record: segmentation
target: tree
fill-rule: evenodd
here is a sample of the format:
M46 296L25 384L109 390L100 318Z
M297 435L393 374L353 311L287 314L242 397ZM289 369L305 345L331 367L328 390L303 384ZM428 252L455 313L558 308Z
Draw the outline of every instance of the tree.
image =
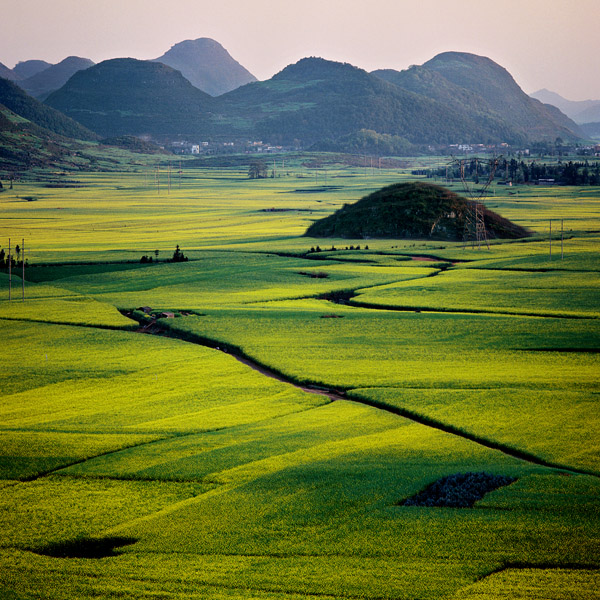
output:
M267 166L264 160L251 160L249 167L248 175L250 179L267 178Z
M188 260L188 259L183 253L180 249L179 245L178 244L172 258L172 262L183 262Z

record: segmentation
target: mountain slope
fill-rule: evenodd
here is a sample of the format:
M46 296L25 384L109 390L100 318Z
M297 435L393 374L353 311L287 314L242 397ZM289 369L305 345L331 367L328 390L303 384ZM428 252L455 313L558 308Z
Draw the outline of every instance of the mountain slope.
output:
M50 67L53 66L52 64L42 60L29 60L25 61L21 61L14 66L13 72L17 74L20 79L26 79L33 76Z
M80 144L37 125L18 115L0 103L0 171L16 172L40 166L65 168L74 164L73 153L79 149Z
M466 215L472 202L443 187L426 183L418 182L394 184L383 188L365 197L351 205L345 205L333 214L312 224L306 232L306 236L352 239L371 238L418 239L432 239L458 241L463 239ZM525 229L484 208L484 219L488 236L492 238L522 238L530 234Z
M111 59L77 73L59 90L53 93L46 99L46 103L76 120L104 137L151 134L155 136L202 133L211 130L209 115L214 106L214 99L194 86L177 71L161 63L131 59Z
M424 63L423 68L435 71L451 82L480 96L490 108L514 126L525 132L530 140L554 139L558 136L568 139L582 138L582 133L572 121L565 122L564 118L559 119L540 102L527 96L521 89L507 70L488 58L472 54L459 52L445 52ZM569 128L564 123L570 123Z
M433 100L395 86L354 66L325 60L320 58L307 58L285 68L268 81L249 84L221 97L221 110L232 120L253 129L256 134L269 140L288 143L298 140L306 146L326 139L335 140L363 129L403 137L412 143L450 143L464 139L465 132L472 131L473 123L460 112Z
M463 113L473 122L472 137L463 140L485 142L490 139L517 142L525 141L526 137L523 133L513 127L490 107L484 99L476 93L452 82L436 71L420 66L413 66L403 72L390 69L374 71L372 74L402 88L435 100L458 111Z
M51 92L58 89L64 85L72 75L81 70L94 65L95 63L89 59L72 56L66 58L62 61L45 69L26 79L19 81L19 85L32 96L43 99Z
M89 140L98 139L95 134L78 123L27 94L13 82L0 78L0 103L14 113L41 127L59 135L76 139Z
M257 80L252 74L235 60L231 56L221 44L209 38L200 38L195 40L187 40L174 45L163 55L155 60L178 70L196 87L212 96L217 96Z

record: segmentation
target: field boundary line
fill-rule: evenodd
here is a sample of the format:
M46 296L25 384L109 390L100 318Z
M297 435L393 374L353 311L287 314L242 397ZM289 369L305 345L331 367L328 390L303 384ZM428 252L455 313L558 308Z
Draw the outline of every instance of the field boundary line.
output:
M306 392L325 395L329 396L333 400L352 400L365 405L391 413L409 420L465 439L493 450L497 450L509 456L543 467L566 471L578 474L600 477L599 473L548 461L526 451L517 449L505 444L466 432L452 425L423 416L413 412L360 396L360 388L349 388L343 389L325 386L304 381L300 382L288 375L253 359L238 346L195 334L181 331L161 323L155 324L165 334L184 341L219 350L265 375L294 386ZM150 335L160 335L160 331L153 331Z
M401 408L360 396L360 387L347 392L347 398L406 418L414 422L458 436L493 450L497 450L509 456L540 466L600 478L600 473L545 460L530 452L516 448L506 444L485 438L476 434L465 431L453 425Z
M76 460L67 464L26 477L17 480L20 483L26 483L34 481L52 474L56 474L62 470L81 464L94 459L115 454L122 451L140 447L160 442L177 436L163 436L162 437L137 444L133 444L116 449L103 452L96 455Z
M595 315L553 314L549 313L532 313L505 311L489 311L476 309L460 308L439 308L416 306L380 305L349 299L345 305L374 310L384 310L400 312L409 312L446 313L474 315L503 316L515 317L568 319L583 320L597 320L599 317Z

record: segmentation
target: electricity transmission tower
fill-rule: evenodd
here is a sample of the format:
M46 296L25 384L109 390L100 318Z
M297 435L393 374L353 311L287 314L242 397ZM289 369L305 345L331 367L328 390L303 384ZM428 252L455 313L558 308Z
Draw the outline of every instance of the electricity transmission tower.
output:
M488 166L488 176L487 180L482 187L476 190L467 179L465 172L465 166L468 159L453 159L448 165L454 167L458 166L461 180L465 192L469 197L465 218L463 237L463 249L470 243L473 249L476 245L479 250L484 242L489 250L489 244L484 217L484 205L482 201L487 195L487 191L493 180L499 161L498 157L488 160L475 158L470 161L475 163L475 181L479 182L479 166L482 164Z

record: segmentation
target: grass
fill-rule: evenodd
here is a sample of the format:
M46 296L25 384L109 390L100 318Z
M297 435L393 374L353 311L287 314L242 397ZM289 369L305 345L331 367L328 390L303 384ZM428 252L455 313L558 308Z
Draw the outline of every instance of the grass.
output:
M21 599L188 598L291 600L326 598L412 599L593 598L597 587L600 480L573 470L600 473L600 449L596 440L598 383L598 191L593 188L497 188L488 207L536 232L528 242L496 243L482 250L424 240L313 240L301 236L310 222L386 184L410 178L410 167L365 174L365 169L335 165L317 174L294 156L281 168L282 177L250 182L243 167L189 167L168 192L164 174L160 194L141 164L128 173L77 173L80 188L44 188L49 173L22 182L0 196L0 236L25 239L30 266L26 271L26 301L7 301L7 275L0 274L0 334L3 344L0 397L0 597ZM469 509L398 506L438 479L459 473L484 472L517 480L484 496ZM158 320L161 327L185 340L135 333L136 324L116 310L141 307L175 311L178 318ZM348 390L347 400L311 394L245 366L229 353L240 352L292 380ZM565 259L548 255L547 219L566 219ZM565 469L535 465L429 424L537 457ZM168 263L177 243L191 261ZM141 256L159 249L158 263L140 265ZM106 553L103 558L81 558L81 552ZM350 299L346 306L323 298ZM317 243L324 252L306 254ZM200 346L206 341L226 352ZM409 305L412 311L385 310Z

